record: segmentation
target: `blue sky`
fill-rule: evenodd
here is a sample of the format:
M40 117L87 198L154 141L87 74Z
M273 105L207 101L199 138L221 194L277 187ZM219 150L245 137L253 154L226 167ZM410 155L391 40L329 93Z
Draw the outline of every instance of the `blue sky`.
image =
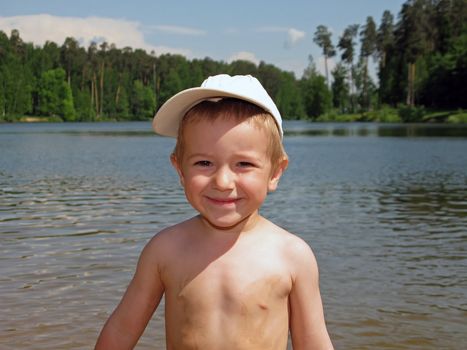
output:
M87 47L92 40L114 43L120 48L127 46L153 51L157 54L170 52L183 54L190 59L209 57L227 62L241 58L258 63L262 61L273 64L282 69L293 72L300 78L308 62L308 55L312 55L319 69L323 68L321 50L313 42L313 35L318 25L325 24L332 32L335 45L343 31L349 24L363 24L368 16L373 16L378 26L384 10L390 10L396 19L402 5L407 0L280 0L238 0L226 2L207 0L182 1L138 0L127 1L103 0L0 0L0 29L9 35L12 28L19 29L22 40L41 45L47 40L54 41L61 45L67 36L78 38L82 45Z

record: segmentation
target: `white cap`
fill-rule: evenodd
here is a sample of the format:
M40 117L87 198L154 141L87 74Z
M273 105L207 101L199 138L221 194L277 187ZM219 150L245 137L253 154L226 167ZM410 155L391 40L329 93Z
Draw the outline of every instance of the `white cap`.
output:
M242 75L230 76L226 74L220 74L215 76L211 76L202 83L201 87L192 88L179 92L164 103L155 115L152 125L156 133L166 136L177 137L179 125L185 114L193 107L200 102L213 98L218 98L229 97L244 100L262 108L271 114L275 120L281 135L283 137L282 122L282 118L275 104L258 80L250 75Z

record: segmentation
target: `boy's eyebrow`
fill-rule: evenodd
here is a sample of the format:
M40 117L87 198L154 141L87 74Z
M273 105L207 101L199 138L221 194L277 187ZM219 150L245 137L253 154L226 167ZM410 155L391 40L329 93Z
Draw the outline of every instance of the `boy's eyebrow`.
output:
M262 161L262 159L259 155L252 154L249 152L240 152L234 156L237 158L246 158L250 160L254 160L260 162ZM209 158L213 157L211 153L204 153L199 152L191 154L190 154L185 158L189 160L190 160L194 158Z
M211 157L211 155L207 153L198 153L200 152L196 153L190 154L186 157L188 160L195 158L204 158L208 157L207 158Z

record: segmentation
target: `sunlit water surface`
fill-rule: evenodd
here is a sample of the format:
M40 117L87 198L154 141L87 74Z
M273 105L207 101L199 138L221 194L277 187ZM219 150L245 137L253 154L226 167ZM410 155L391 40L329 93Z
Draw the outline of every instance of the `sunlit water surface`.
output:
M467 342L467 127L355 124L311 124L290 121L286 126L285 143L291 162L278 191L269 197L263 208L263 214L288 230L302 237L312 246L320 266L321 288L329 331L336 349L466 349ZM168 159L174 140L153 135L149 123L101 124L46 124L0 125L0 349L91 349L103 324L120 299L133 273L138 256L145 243L158 231L195 214L187 204ZM165 349L163 311L159 308L136 349Z

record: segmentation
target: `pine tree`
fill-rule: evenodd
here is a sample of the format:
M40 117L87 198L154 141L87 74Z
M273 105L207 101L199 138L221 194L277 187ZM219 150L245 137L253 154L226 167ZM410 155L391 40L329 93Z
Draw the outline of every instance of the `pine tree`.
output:
M362 61L363 75L363 84L362 99L364 108L367 110L370 108L370 99L369 84L368 63L369 57L375 54L376 50L377 34L376 29L376 25L372 17L370 16L366 18L366 22L362 29L360 33L361 43L361 50L360 57Z
M322 50L324 56L325 62L325 70L327 86L329 87L328 59L334 56L336 52L335 51L334 46L331 39L332 34L325 25L319 25L316 30L314 37L314 41Z
M348 65L348 69L347 69L349 77L350 95L351 111L355 112L356 108L355 103L355 87L353 74L354 70L354 60L355 52L354 48L355 44L354 40L358 33L359 25L355 24L347 27L344 31L342 35L339 40L338 47L342 50L341 59ZM336 73L342 72L343 67L340 67Z

